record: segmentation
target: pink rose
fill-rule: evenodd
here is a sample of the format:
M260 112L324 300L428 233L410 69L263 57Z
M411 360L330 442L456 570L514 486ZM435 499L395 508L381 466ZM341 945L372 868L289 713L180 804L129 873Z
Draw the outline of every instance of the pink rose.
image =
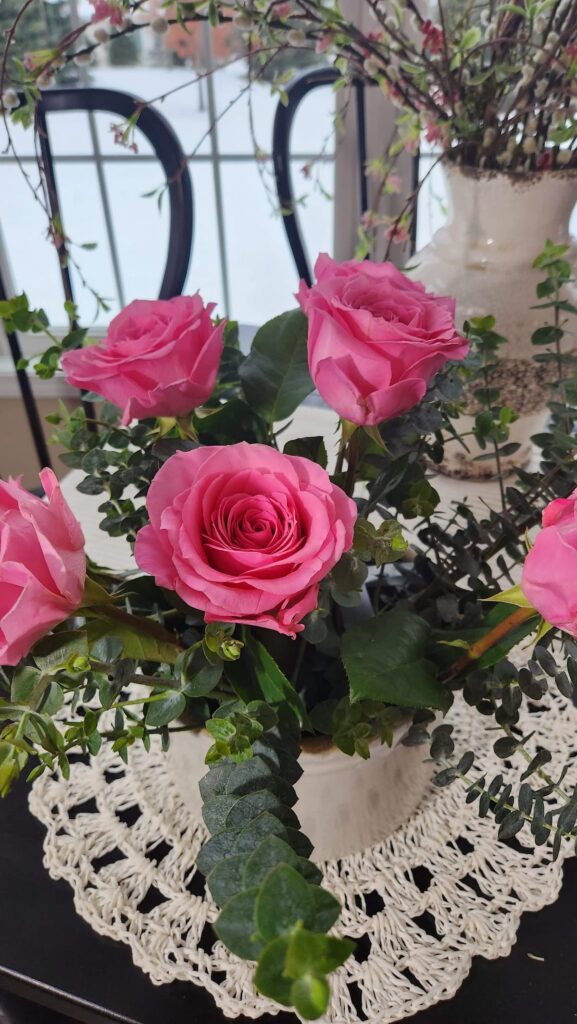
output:
M86 572L83 535L80 526L63 497L55 475L50 469L44 469L39 475L48 500L44 501L25 490L18 480L0 481L0 665L15 665L51 628L67 619L81 603Z
M553 501L545 508L542 518L542 528L526 558L522 572L521 587L526 597L547 622L577 637L577 489L566 499L560 498Z
M122 423L127 424L130 420L159 416L180 416L203 404L210 396L214 387L223 345L224 322L215 327L210 316L215 304L205 306L197 293L191 297L178 297L165 301L136 300L129 304L111 323L104 343L68 352L63 357L62 366L67 379L74 386L96 392L123 409Z
M431 378L449 360L464 359L469 345L456 331L454 322L455 304L454 299L432 295L419 283L412 281L391 264L350 261L339 264L323 253L318 257L315 268L317 283L309 289L302 281L297 298L308 318L308 349L311 374L321 396L341 417L360 425L374 425L399 415L416 405L424 396Z
M138 532L135 549L137 565L154 577L158 585L175 591L186 603L205 612L205 621L237 622L269 628L291 636L300 631L302 618L316 607L319 584L352 544L356 505L341 489L333 485L326 471L307 459L285 455L264 445L241 443L225 447L210 446L176 454L167 460L154 479L148 493L147 506L151 523Z

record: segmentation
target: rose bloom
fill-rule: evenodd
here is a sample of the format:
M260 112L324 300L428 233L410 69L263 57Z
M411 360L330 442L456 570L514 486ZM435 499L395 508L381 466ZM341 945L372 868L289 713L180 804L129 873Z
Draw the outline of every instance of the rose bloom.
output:
M547 622L577 637L577 489L567 499L559 498L551 502L545 509L542 516L542 528L526 558L522 573L521 588L526 597Z
M421 283L412 281L390 263L348 261L338 264L324 253L318 257L315 268L316 283L310 288L302 281L297 298L308 318L308 350L311 375L321 396L342 417L359 425L374 425L408 411L423 398L430 380L447 361L464 359L469 345L455 330L455 300L428 293Z
M352 544L356 504L331 482L327 472L306 458L285 455L265 445L242 443L224 447L209 446L174 455L165 463L152 482L146 501L151 523L138 532L134 554L139 567L154 577L158 585L175 591L187 604L204 612L205 622L225 621L260 626L293 636L303 628L300 620L317 606L319 583Z
M50 469L44 469L39 475L48 500L44 501L26 491L18 480L0 481L0 665L16 665L31 647L53 627L68 618L82 601L86 571L83 532L63 497L55 475Z
M123 410L122 422L159 416L180 416L203 404L210 396L214 388L223 345L224 321L215 327L211 319L214 303L205 307L200 295L189 297L182 296L167 300L135 300L111 321L106 340L101 344L67 352L62 359L62 367L68 382L75 386L101 395Z

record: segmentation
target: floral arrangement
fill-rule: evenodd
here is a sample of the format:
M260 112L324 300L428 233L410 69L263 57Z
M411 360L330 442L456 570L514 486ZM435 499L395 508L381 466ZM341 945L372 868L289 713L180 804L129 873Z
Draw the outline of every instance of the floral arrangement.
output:
M502 508L477 516L464 503L444 510L430 478L448 436L465 445L457 430L462 380L475 381L480 403L475 437L494 454L508 450L507 425L515 417L484 380L502 341L490 316L456 330L453 300L430 294L390 265L319 258L313 287L300 286L297 308L261 326L247 355L239 350L236 324L217 320L199 296L131 303L111 324L104 343L91 344L76 326L36 364L43 377L61 368L70 383L89 390L84 405L52 417L66 466L83 470L79 491L100 497L101 528L132 545L137 568L124 574L86 560L81 529L50 470L41 472L45 500L27 492L16 479L0 484L0 791L6 794L17 775L59 770L67 778L70 756L97 752L106 741L126 760L134 743L169 745L172 730L205 729L212 741L200 787L209 834L197 861L220 912L214 931L234 954L254 962L257 990L310 1020L324 1015L330 996L329 975L353 953L354 943L333 933L340 905L325 888L294 809L302 738L321 734L348 755L369 758L374 743L392 744L395 733L437 761L436 785L458 783L483 816L493 814L503 841L524 830L524 842L551 843L553 857L577 835L577 793L546 771L552 755L518 728L521 705L542 700L551 682L570 700L577 682L577 532L576 391L571 358L560 349L567 303L559 295L571 272L560 248L549 243L536 262L543 272L544 317L553 318L534 337L538 357L559 369L552 395L550 431L534 439L541 449L541 468L502 482ZM474 750L456 753L445 711L463 698L476 711L495 718L498 756L519 764L518 787L479 775ZM334 458L319 435L283 441L283 429L315 387L340 418ZM47 318L22 295L0 305L6 328L44 330ZM521 640L527 645L521 663L507 655ZM527 556L526 532L538 530Z

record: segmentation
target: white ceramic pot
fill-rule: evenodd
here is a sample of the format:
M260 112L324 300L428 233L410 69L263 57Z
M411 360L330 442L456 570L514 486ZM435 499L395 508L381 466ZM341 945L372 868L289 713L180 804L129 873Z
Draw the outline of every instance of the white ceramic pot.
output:
M414 813L428 788L433 771L431 763L425 761L428 751L426 746L405 747L400 742L407 730L405 725L396 731L391 749L375 741L371 747L371 756L367 761L357 756L349 757L333 746L318 745L317 749L303 750L299 759L304 773L296 785L298 800L294 808L304 832L314 845L313 859L318 862L348 855L364 850L390 835ZM196 817L201 817L203 807L197 782L208 770L204 762L206 753L212 741L204 730L173 733L168 754L168 761L174 781L187 806Z
M520 414L520 419L513 425L511 439L521 443L522 449L505 461L504 469L525 463L531 455L530 436L543 429L547 421L547 369L531 360L537 350L531 344L531 334L546 321L547 311L531 309L536 303L536 287L544 274L531 266L547 239L570 246L569 261L574 263L577 250L569 235L569 220L577 199L577 170L534 173L523 176L491 171L478 171L445 164L450 211L447 224L436 233L431 243L412 257L410 276L422 282L427 288L457 298L457 324L473 316L495 315L499 332L508 338L508 346L500 350L501 365L493 379L504 400ZM460 476L490 476L497 471L494 462L472 462L472 455L481 454L477 446L469 455L452 440L446 447L445 471ZM458 425L461 434L471 429L474 421L468 416L460 419ZM576 304L577 288L569 285L565 298ZM477 412L472 398L467 411ZM567 327L575 332L575 322Z

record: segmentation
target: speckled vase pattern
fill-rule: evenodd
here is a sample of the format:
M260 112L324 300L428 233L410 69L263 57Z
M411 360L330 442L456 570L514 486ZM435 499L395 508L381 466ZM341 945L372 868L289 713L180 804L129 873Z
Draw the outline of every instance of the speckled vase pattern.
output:
M493 385L500 388L502 401L514 408L520 417L512 427L510 440L519 442L522 448L502 462L504 470L527 462L531 453L530 436L545 428L547 420L547 369L531 358L538 351L531 343L531 334L547 321L548 311L530 308L536 305L536 287L544 273L531 267L547 239L569 246L568 261L576 263L577 248L569 233L569 221L577 199L577 171L573 170L516 175L463 169L447 164L445 168L450 210L447 224L436 233L431 243L412 257L410 275L435 292L457 297L457 324L473 316L495 315L498 331L508 339L508 345L500 350L501 363L492 378ZM481 449L467 441L469 454L455 441L447 443L444 472L465 477L494 475L496 468L493 460L474 462ZM458 421L461 434L470 431L477 408L472 394L468 394L467 415ZM577 288L573 284L566 288L565 299L577 305ZM568 316L567 337L577 329L576 317Z

